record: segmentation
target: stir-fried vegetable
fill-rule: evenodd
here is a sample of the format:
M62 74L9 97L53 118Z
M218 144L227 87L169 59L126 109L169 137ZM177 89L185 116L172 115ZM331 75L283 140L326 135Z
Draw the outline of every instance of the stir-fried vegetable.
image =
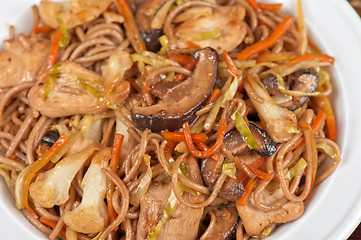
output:
M300 158L296 163L296 164L289 169L285 176L285 179L289 181L295 176L300 173L306 168L308 164L304 159L305 158Z
M235 176L236 170L235 163L231 162L225 162L227 163L223 163L222 168L222 172L223 172L228 175L228 176L232 178L236 178Z
M64 214L64 221L69 228L81 233L97 233L103 231L108 222L108 215L106 206L104 200L107 188L106 180L106 176L102 169L108 165L108 161L111 155L111 151L110 148L103 148L94 156L89 167L86 172L82 181L83 194L81 202L76 208Z
M186 141L186 139L184 133L180 132L174 132L162 131L162 133L161 133L164 138L169 141L178 142ZM208 140L208 136L204 133L193 133L191 134L192 138L192 141L195 143L200 143L204 142Z
M245 49L237 55L237 59L240 60L246 60L258 53L274 45L278 39L280 39L289 29L292 25L294 21L294 17L293 16L289 16L284 19L276 28L268 38L262 41L256 43Z
M125 21L124 20L124 24L127 34L127 35L131 43L135 50L139 53L146 50L146 47L141 35L133 14L128 5L127 1L125 0L118 0L117 3L119 4L121 12L123 13Z
M69 31L65 26L63 23L64 22L60 19L58 19L58 21L62 35L61 33L61 39L60 37L58 44L60 48L64 47L69 43L70 39L70 35Z
M144 176L141 181L137 187L133 196L129 202L135 206L139 206L140 201L141 199L148 189L151 182L152 176L152 172L151 168L150 163L151 156L150 156L146 154L144 156L144 161L147 167L147 170Z
M155 239L155 238L161 230L162 228L172 216L177 207L179 203L179 202L172 190L171 193L171 194L167 201L166 205L161 218L160 220L155 227L155 228L152 232L148 233L149 240L150 239Z
M242 197L241 196L237 202L237 204L242 205L240 206L245 206L247 203L249 197L252 191L258 180L256 179L249 179L249 180L245 188L245 192Z
M62 36L62 32L61 29L58 29L53 35L52 43L51 46L48 57L47 66L48 67L49 67L53 66L56 62L56 61L60 46L59 45L59 41L60 41Z
M22 209L25 207L29 208L28 201L28 194L29 186L33 178L37 172L47 164L50 160L68 141L68 137L64 135L61 135L51 148L36 161L21 171L17 179L15 187L15 196L16 206L18 209Z
M91 144L84 149L74 154L68 156L63 159L54 167L44 173L40 173L35 182L31 183L29 191L32 198L41 206L49 208L55 205L60 205L66 202L69 198L69 190L72 182L76 174L83 165L94 152L98 149L95 144Z
M47 100L48 97L51 89L54 84L55 84L56 80L57 73L58 74L59 74L61 66L61 64L57 64L55 65L54 65L52 70L48 77L46 83L45 81L44 94L44 100Z
M238 111L234 111L234 112L231 117L237 129L246 143L247 143L250 149L253 149L259 147L258 143L257 142L247 125L243 117Z
M190 132L189 125L189 123L187 122L183 124L183 130L188 148L189 150L195 157L200 158L207 158L213 156L220 148L223 141L224 136L226 132L226 120L222 118L219 123L219 126L217 134L217 138L215 144L211 147L205 151L201 151L197 150L193 144L192 140L192 136Z

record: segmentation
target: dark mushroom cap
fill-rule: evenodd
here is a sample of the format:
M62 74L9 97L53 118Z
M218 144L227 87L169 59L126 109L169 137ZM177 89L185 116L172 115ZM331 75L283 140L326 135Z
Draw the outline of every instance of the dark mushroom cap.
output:
M58 132L56 131L51 131L53 130L49 131L44 135L42 139L45 144L51 147L51 146L55 145L54 144L60 136Z
M275 153L277 149L276 148L277 144L267 135L268 134L254 123L249 123L248 126L252 134L258 143L259 147L254 149L253 150L263 157L268 157ZM249 150L248 146L243 139L238 130L234 129L234 130L228 133L227 134L224 140L224 144L231 153L235 155L245 154Z
M212 190L222 170L223 161L218 161L212 158L201 159L201 172L203 180L207 187ZM227 177L219 192L219 196L229 201L235 201L242 196L245 190L243 183L233 178ZM236 171L236 176L240 174L240 171Z
M165 93L162 99L155 104L150 106L143 106L137 105L132 108L131 115L134 126L141 130L150 129L154 132L158 132L164 130L168 130L172 131L181 128L184 122L191 122L195 120L196 116L195 112L201 108L211 94L217 78L217 70L218 56L216 51L210 47L195 51L192 58L198 59L198 62L192 76L175 86L172 86L172 90Z
M314 70L309 68L305 69L300 69L293 73L291 79L292 81L290 89L294 91L309 93L313 93L317 89L319 76ZM270 73L263 78L262 82L270 95L273 96L280 94L279 85L277 78L274 74ZM298 108L303 106L308 100L310 96L306 96L302 97L293 97L293 99L280 104L279 105L292 111Z
M158 52L161 48L161 45L159 41L159 36L160 38L163 34L163 30L161 29L153 29L145 32L141 32L141 35L143 39L146 46L147 50L154 52Z
M268 93L272 96L282 93L279 90L279 85L280 87L277 77L272 73L268 73L262 80L262 82L264 85Z

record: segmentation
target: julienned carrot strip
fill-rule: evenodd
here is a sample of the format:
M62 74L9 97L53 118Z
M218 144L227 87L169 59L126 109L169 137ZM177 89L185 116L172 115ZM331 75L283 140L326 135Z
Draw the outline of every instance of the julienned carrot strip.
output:
M197 146L200 150L205 151L209 149L207 145L203 143L197 143ZM221 160L219 155L217 153L215 154L210 158L214 158L213 159L219 162Z
M321 98L320 98L324 103L322 108L326 115L326 124L328 132L328 136L331 140L336 141L337 137L336 132L336 125L334 113L330 102L328 98L329 97L323 97Z
M28 166L27 171L23 178L23 183L24 189L23 189L21 198L23 206L28 207L30 208L28 204L28 196L29 186L33 178L38 171L43 168L58 151L67 143L69 139L66 135L61 135L49 150L45 153L37 160L31 165Z
M254 55L272 46L285 34L292 25L294 21L295 18L292 16L288 16L290 17L287 17L279 24L268 38L262 41L256 43L245 49L237 55L237 59L240 60L246 60L253 56Z
M59 50L59 42L61 38L62 34L62 33L61 29L59 29L54 33L53 37L50 50L49 52L47 64L47 67L51 67L55 64Z
M262 3L258 3L259 7L264 10L271 11L276 11L281 9L282 5L281 3L277 4L272 4Z
M112 171L116 173L119 165L119 158L123 141L124 139L124 135L116 133L114 137L113 145L111 154L110 167ZM107 198L107 205L108 213L110 220L110 222L112 222L116 219L117 215L111 203L112 196L114 191L114 184L110 182L108 185Z
M146 48L145 44L141 35L133 14L129 7L129 6L126 0L118 0L120 7L124 17L124 26L127 33L127 35L132 45L136 51L137 52L141 52L146 50Z
M192 57L188 55L176 54L171 54L167 57L170 59L178 63L183 66L189 63L190 61L191 63Z
M197 59L193 59L193 57L190 62L185 65L185 69L186 68L191 71L193 71L195 68L197 64L198 60ZM174 80L175 82L179 82L184 80L185 76L186 75L181 74L177 74Z
M29 35L37 34L46 33L44 32L48 32L53 29L51 27L47 25L43 25L43 26L33 29L30 31Z
M182 127L183 127L183 131L186 139L186 143L190 152L196 157L199 158L207 158L212 156L218 151L222 144L224 136L226 133L226 120L222 118L219 123L218 131L217 134L217 138L215 144L207 150L205 151L201 151L197 150L193 144L192 139L191 133L190 131L188 122L185 122Z
M294 64L302 61L313 60L316 58L320 60L322 62L328 62L332 64L334 63L334 58L330 56L322 54L318 54L308 53L306 54L295 58L289 63Z
M190 48L200 49L201 47L193 42L191 41L186 41L187 46Z
M37 212L29 206L29 202L27 200L25 203L25 208L31 213L37 216L38 216Z
M206 105L210 103L211 103L216 100L221 93L221 90L219 89L214 89L212 92L211 96L209 98L206 103Z
M162 131L161 134L167 141L177 142L181 142L186 140L183 132L176 132ZM208 140L208 136L204 133L193 133L192 135L191 133L192 139L192 141L195 143L202 143Z
M255 0L246 0L251 7L256 11L258 11L260 8L259 3Z
M243 196L242 196L238 199L237 204L242 205L240 206L245 206L252 191L254 187L257 182L257 179L250 179L247 184L245 188L245 192L244 192Z
M241 76L241 74L238 70L236 66L235 66L233 61L227 52L224 49L223 53L226 63L230 72L236 76Z
M124 139L124 135L116 133L114 138L112 151L111 156L110 166L114 173L115 172L116 172L118 168L119 164L119 157L122 145Z
M146 93L150 93L150 86L146 86L143 88L143 92Z
M57 223L49 219L42 217L41 218L40 216L39 221L42 223L54 229L56 227ZM66 233L64 228L63 227L60 231L60 232L64 237Z
M254 162L250 165L255 168L259 168L264 162L264 159L265 158L261 157L259 158ZM246 173L242 172L237 178L238 181L240 182L244 182L248 177Z
M324 111L320 110L317 114L317 115L315 119L312 124L312 129L314 134L319 130L321 126L324 122L326 119L326 115Z
M269 181L271 179L271 175L260 170L259 169L252 166L248 166L249 169L259 178L265 181Z
M288 52L284 52L274 53L269 51L261 55L260 53L256 59L257 63L262 62L282 62L289 61L299 56L299 53L292 51Z

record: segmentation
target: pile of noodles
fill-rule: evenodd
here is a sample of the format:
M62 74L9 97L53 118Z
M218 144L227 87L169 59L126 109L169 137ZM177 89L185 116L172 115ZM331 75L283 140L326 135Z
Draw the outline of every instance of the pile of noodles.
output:
M144 87L144 72L140 72L136 65L127 74L126 78L131 84L131 96L124 103L120 109L110 109L95 116L102 119L102 134L99 144L112 148L117 119L127 128L127 148L122 148L118 168L115 172L108 167L104 169L108 179L115 186L112 199L104 199L107 204L111 204L118 216L99 234L87 234L77 233L78 239L134 239L140 208L129 203L130 197L141 181L147 170L144 161L144 155L151 156L152 181L159 176L168 177L174 187L180 183L206 197L203 203L193 204L186 201L176 186L173 190L179 202L191 207L208 207L218 196L218 192L228 175L222 173L212 191L205 186L180 177L177 170L186 156L190 153L184 145L170 151L168 143L160 134L149 130L141 131L132 126L131 109L136 98L144 104L153 104L155 99L150 93L142 91ZM254 204L256 208L265 212L278 209L288 202L299 202L306 201L312 189L330 175L337 167L340 157L340 152L336 143L330 139L325 120L315 134L306 127L300 127L289 141L277 145L277 152L266 159L261 169L272 177L267 181L258 179L253 191ZM33 164L48 149L41 139L54 126L63 122L71 121L80 116L71 116L63 118L48 118L29 106L27 93L36 82L26 82L10 88L1 89L0 108L1 129L0 134L0 157L1 169L10 192L14 195L14 186L19 173L29 165ZM66 47L60 49L57 62L67 60L75 62L90 70L101 73L101 67L114 52L119 49L132 53L136 52L130 31L126 32L123 24L115 22L109 23L101 15L99 18L70 30L69 42ZM30 205L37 214L25 209L21 210L25 217L38 229L53 239L57 238L65 239L64 231L68 227L64 224L62 216L80 203L82 196L82 180L87 167L83 167L77 174L70 188L70 198L65 204L51 208L44 208L30 199ZM265 10L255 11L246 0L237 0L235 4L245 6L247 35L243 43L230 53L231 58L235 59L238 53L244 48L267 38L287 15L280 10L272 11ZM206 131L202 129L204 121L209 116L212 105L204 108L191 128L208 134L210 146L217 136L218 122L221 117L227 120L227 132L235 128L231 118L232 110L236 107L238 112L247 120L248 110L243 93L239 92L221 108L213 126ZM295 22L287 33L268 50L273 53L301 52L311 48L317 50L307 39ZM186 1L171 9L164 21L163 30L168 39L168 53L191 54L196 48L178 49L175 44L175 35L173 31L172 20L185 9L202 5L233 4L231 3L212 3L197 1ZM326 98L332 93L332 84L326 83L323 88L318 88L320 94L311 98L305 105L297 110L297 120L312 125L317 114L323 107L318 98ZM284 176L288 169L296 163L302 155L310 166L316 154L317 166L325 165L314 181L311 181L313 173L310 167L300 172L288 183ZM284 196L276 202L270 205L261 201L261 194L275 178L279 182ZM276 67L283 63L268 61L249 65L239 66L244 72L259 76L263 71ZM146 74L154 76L171 72L189 74L189 70L182 67L163 67ZM211 209L204 217L209 219L208 224L200 235L205 237L211 231L215 223ZM251 237L244 232L242 219L239 219L234 239L247 239ZM320 148L314 153L315 145L323 143L332 148L335 155L330 163L327 153ZM295 72L298 68L313 67L318 70L323 67L316 61L298 65L289 72ZM41 26L41 21L36 7L33 7L34 19L33 30ZM226 79L230 76L226 66L221 64L218 73L220 79ZM236 159L232 154L224 149L218 152L221 158ZM52 34L42 33L35 37L51 39ZM14 28L10 28L10 41L16 38ZM26 43L27 38L21 34L17 37ZM48 165L40 171L47 170L55 165ZM251 178L255 176L245 169L246 174ZM119 12L112 5L110 11ZM224 63L224 57L220 55L219 61ZM303 141L303 139L314 139L314 141ZM169 171L170 176L164 173Z

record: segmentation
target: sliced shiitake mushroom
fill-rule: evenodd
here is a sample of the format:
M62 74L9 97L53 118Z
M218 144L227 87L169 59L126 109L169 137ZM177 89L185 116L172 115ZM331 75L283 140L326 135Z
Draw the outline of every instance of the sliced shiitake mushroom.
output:
M290 86L290 90L295 91L307 93L313 93L317 89L318 85L318 80L319 76L315 71L309 68L305 69L300 69L292 74ZM277 77L272 73L268 73L262 81L266 89L271 96L275 96L283 94L279 89L280 89L279 83ZM308 100L310 96L297 97L293 97L289 96L289 99L285 98L284 97L285 101L278 103L279 106L284 107L292 111L298 108L303 106Z
M149 106L136 105L132 108L131 115L134 126L141 130L150 129L154 132L158 132L164 130L168 130L172 131L180 128L185 121L192 122L196 117L195 112L201 108L211 94L217 78L217 70L218 54L213 48L206 48L198 50L193 54L193 58L198 60L196 67L192 75L184 81L172 86L170 92L163 89L164 95L156 104Z

